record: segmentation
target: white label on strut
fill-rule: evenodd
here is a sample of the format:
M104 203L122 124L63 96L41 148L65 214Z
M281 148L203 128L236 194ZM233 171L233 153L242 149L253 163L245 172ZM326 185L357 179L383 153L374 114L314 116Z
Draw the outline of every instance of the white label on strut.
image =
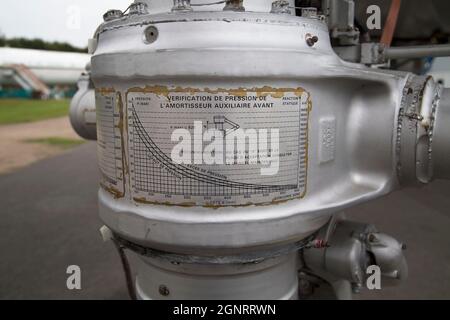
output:
M101 185L104 189L113 194L116 198L120 198L124 197L125 191L125 173L124 143L123 127L124 119L124 111L121 99L121 95L112 89L96 90L96 108L97 130L97 150L99 165L101 176Z
M180 88L171 89L156 86L152 87L130 89L127 94L128 140L132 197L136 203L181 205L186 206L235 206L272 203L302 197L306 194L308 141L309 94L301 88L290 89L286 88L222 89L212 90L208 89Z

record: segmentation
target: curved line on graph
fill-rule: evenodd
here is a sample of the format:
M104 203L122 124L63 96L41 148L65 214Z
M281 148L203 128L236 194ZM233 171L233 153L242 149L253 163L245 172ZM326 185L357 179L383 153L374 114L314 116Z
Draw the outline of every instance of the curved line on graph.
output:
M133 125L140 139L145 146L148 152L162 165L170 171L173 171L185 177L207 183L225 187L234 188L259 190L274 191L288 190L297 188L297 185L266 185L242 183L223 179L205 174L198 173L191 169L182 165L174 164L171 159L160 149L150 137L139 118L133 104L132 103Z

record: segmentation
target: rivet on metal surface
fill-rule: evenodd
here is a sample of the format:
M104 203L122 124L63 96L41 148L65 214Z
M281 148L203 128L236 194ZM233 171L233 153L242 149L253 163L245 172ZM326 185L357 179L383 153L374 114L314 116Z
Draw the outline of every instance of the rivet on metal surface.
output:
M271 13L280 14L291 14L291 11L289 7L289 1L285 0L279 0L272 2L272 6Z
M113 10L108 10L103 16L103 18L105 22L111 21L122 17L123 16L123 12L121 10L111 9Z
M192 7L191 6L190 0L174 0L173 2L174 4L171 10L173 12L184 12L193 11Z
M154 43L158 38L159 34L159 32L157 28L153 26L150 26L146 28L144 32L144 41L148 44Z
M227 0L226 3L226 4L223 10L226 11L234 11L241 12L245 11L245 9L243 5L243 0Z
M159 291L160 295L164 296L168 296L170 295L170 291L169 290L165 285L161 285L159 288Z
M306 37L306 41L307 45L311 47L315 45L318 41L319 40L317 36L307 35Z
M147 14L148 12L148 8L146 3L142 2L137 2L130 5L129 10L129 15L138 15Z

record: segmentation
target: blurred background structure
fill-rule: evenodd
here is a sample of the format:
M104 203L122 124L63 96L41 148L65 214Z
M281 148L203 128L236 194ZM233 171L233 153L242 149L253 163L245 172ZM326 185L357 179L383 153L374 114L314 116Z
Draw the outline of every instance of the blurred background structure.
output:
M83 71L90 58L89 54L81 53L41 50L4 47L0 49L0 98L57 98L72 97L75 93L77 88L76 84L78 79Z

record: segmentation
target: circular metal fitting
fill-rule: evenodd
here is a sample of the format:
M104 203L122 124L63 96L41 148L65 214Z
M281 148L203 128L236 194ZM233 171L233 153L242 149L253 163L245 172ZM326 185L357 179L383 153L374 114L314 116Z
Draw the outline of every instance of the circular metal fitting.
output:
M129 10L129 15L140 15L147 14L148 12L148 7L146 3L142 2L137 2L130 5Z
M153 43L158 39L159 33L158 29L157 28L153 26L148 26L144 31L144 39L145 43L149 44Z
M113 9L112 10L108 10L103 16L104 21L106 22L118 19L122 17L123 16L123 12L121 10Z

